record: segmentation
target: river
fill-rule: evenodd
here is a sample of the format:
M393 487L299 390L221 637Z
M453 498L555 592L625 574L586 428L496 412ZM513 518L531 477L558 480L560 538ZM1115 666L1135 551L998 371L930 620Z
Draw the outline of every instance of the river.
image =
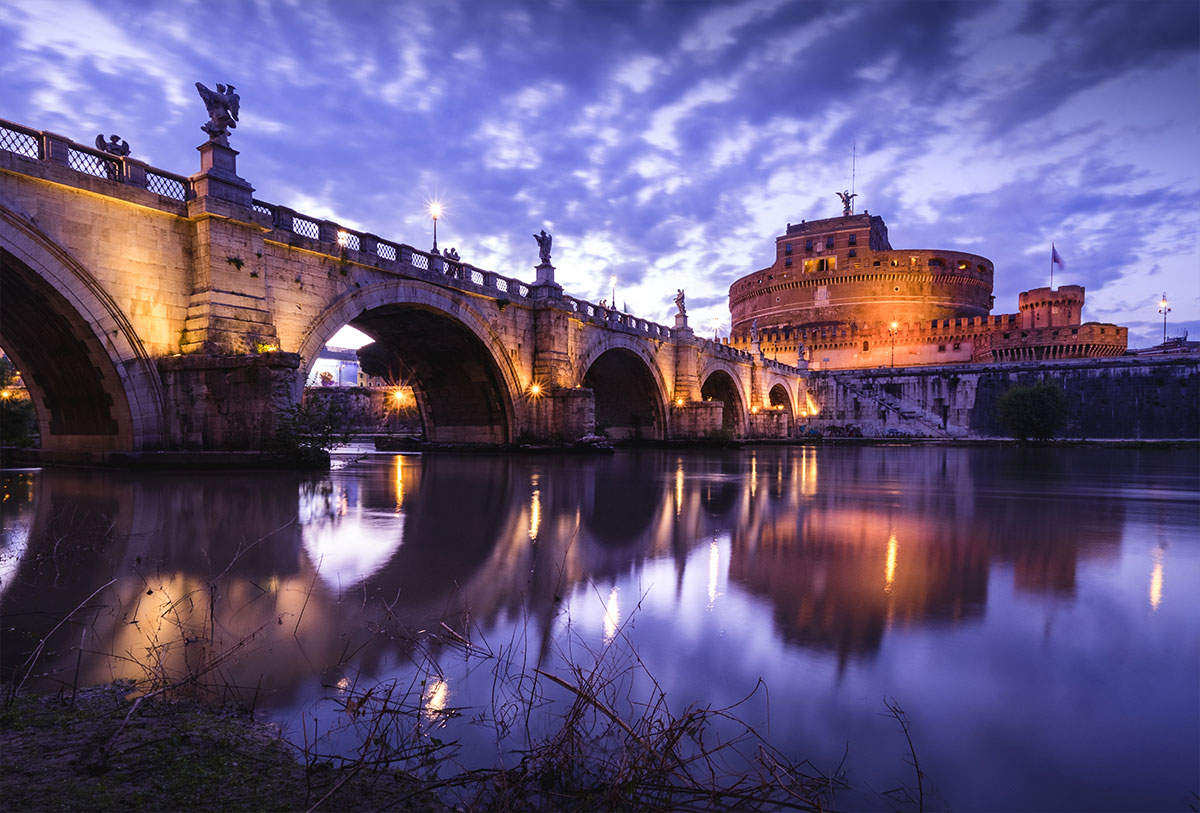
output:
M58 468L4 471L0 560L1 663L6 677L54 690L130 677L154 682L204 669L201 682L279 722L291 737L348 753L358 747L344 700L377 685L410 696L428 731L458 742L455 765L483 765L524 738L528 711L518 700L534 667L571 679L597 666L614 675L618 699L635 711L657 687L676 714L691 706L726 707L782 751L828 774L841 770L852 789L835 797L843 809L897 805L893 788L918 786L903 730L885 702L904 710L929 806L969 810L1149 810L1185 808L1200 786L1200 469L1194 449L897 447L772 446L730 451L621 450L611 455L338 455L331 473L129 472Z

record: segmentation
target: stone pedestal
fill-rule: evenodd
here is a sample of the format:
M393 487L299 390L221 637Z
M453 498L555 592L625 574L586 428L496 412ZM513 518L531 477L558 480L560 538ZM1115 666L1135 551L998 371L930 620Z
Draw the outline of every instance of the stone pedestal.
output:
M195 198L212 198L248 208L252 207L253 186L236 174L236 158L238 152L227 146L210 141L198 147L201 157L201 171L190 178Z
M554 266L549 263L542 263L535 267L536 278L534 284L530 286L531 297L535 300L552 300L561 299L563 292L562 287L556 283L554 274L555 270Z
M694 333L686 324L686 315L679 313L676 317L676 329L673 334L675 349L675 379L671 398L673 402L682 401L686 403L700 400L700 389L698 355Z
M686 330L690 333L691 331L688 324L686 313L677 313L675 316L675 330Z

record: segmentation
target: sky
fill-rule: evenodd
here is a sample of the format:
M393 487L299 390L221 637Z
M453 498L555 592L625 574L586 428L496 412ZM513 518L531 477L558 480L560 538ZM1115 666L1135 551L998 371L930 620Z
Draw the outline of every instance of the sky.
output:
M263 200L427 250L433 242L428 202L443 203L437 241L477 267L532 281L538 258L534 232L552 232L557 280L573 297L613 300L636 315L670 325L676 288L685 288L691 325L702 335L729 333L728 288L734 280L774 262L774 239L791 222L840 215L839 190L854 189L856 209L884 216L893 248L964 250L994 261L996 313L1016 312L1018 292L1049 284L1051 243L1065 262L1053 282L1086 286L1085 320L1127 325L1132 348L1162 341L1161 296L1169 300L1168 333L1200 339L1200 7L1198 0L995 2L756 0L721 2L678 0L388 2L384 0L0 0L0 117L91 145L99 132L120 134L137 158L178 175L196 173L206 111L193 82L234 84L241 98L240 120L229 141L240 152L237 169Z

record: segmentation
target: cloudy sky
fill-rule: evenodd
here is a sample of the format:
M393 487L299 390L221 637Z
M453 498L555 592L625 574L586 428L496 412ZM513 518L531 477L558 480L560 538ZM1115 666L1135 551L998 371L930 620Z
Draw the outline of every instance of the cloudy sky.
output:
M994 260L997 312L1015 312L1018 291L1048 284L1052 240L1068 266L1054 281L1087 286L1085 319L1129 325L1131 347L1161 342L1160 296L1171 300L1169 332L1200 336L1200 7L1198 0L933 2L613 0L414 2L311 0L0 0L0 117L90 143L100 131L124 137L137 157L180 175L196 172L205 112L193 82L236 84L243 112L230 144L241 152L238 167L260 198L423 249L433 242L426 205L436 197L446 206L437 237L476 266L532 280L539 228L553 232L558 281L574 296L611 299L610 276L617 275L616 301L638 315L666 322L676 288L685 287L693 326L711 332L716 316L728 330L727 288L737 277L771 264L775 237L790 222L840 214L836 192L854 186L858 206L885 217L894 248L961 248Z

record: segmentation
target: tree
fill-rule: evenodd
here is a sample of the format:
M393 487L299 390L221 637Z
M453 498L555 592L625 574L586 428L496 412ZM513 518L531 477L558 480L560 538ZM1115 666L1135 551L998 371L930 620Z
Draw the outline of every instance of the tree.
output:
M1030 385L1018 385L1010 387L1001 394L996 402L997 418L1015 438L1023 442L1030 440L1045 441L1052 437L1066 425L1070 409L1065 393L1059 385L1046 381Z

